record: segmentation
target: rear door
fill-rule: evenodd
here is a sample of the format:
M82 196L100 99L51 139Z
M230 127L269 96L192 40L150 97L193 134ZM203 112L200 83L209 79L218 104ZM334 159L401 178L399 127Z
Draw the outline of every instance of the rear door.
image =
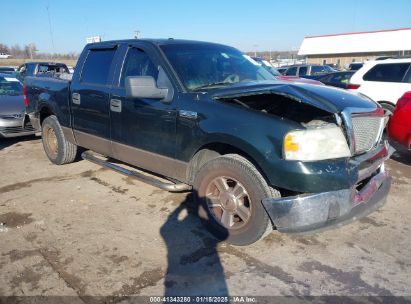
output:
M157 53L154 47L143 42L134 42L127 45L122 46L122 52L124 59L123 64L118 66L112 92L111 103L111 132L113 156L118 159L157 173L171 175L175 170L176 124L177 117L176 100L165 102L157 99L139 98L126 98L125 79L129 76L151 76L158 80L159 74L159 68L162 64L161 57L156 55Z
M397 63L381 63L376 65L363 75L363 82L358 90L360 92L366 95L377 102L389 102L396 105L397 100L407 91L411 90L409 82L408 84L406 75L410 68L410 63L402 62Z
M110 132L110 118L109 103L114 70L115 70L115 60L118 44L106 45L95 47L89 49L80 74L78 79L72 83L71 90L72 123L76 139L79 145L93 150L106 155L111 155Z

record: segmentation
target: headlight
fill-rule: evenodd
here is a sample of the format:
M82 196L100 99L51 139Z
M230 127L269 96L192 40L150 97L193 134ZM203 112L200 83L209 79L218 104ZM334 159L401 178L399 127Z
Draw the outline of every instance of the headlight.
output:
M283 148L285 159L290 160L312 161L348 157L351 155L346 139L340 127L331 124L323 127L312 129L291 131L285 135Z

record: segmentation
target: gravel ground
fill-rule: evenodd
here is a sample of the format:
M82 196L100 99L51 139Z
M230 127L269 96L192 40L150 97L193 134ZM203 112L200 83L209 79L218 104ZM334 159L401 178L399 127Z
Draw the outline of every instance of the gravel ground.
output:
M204 295L257 296L316 296L320 295L381 296L411 296L411 240L410 236L411 204L411 153L396 153L387 165L393 177L393 185L387 204L380 210L367 217L342 228L308 236L294 236L274 232L262 241L247 247L235 247L216 240L206 232L193 212L193 206L190 195L168 193L81 160L69 165L55 166L46 159L39 137L0 140L0 222L5 224L0 226L0 296L67 296L58 299L62 303L103 303L110 299L115 302L118 296Z

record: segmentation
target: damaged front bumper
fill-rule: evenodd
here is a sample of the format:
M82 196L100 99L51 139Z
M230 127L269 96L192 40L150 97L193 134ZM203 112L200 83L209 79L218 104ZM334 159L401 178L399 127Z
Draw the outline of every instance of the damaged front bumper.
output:
M388 146L384 146L372 157L363 161L372 162L374 156L383 154L384 156L375 161L366 169L363 168L358 171L358 182L350 188L334 191L279 198L268 198L263 200L263 204L277 230L281 232L294 233L315 232L344 225L349 223L355 220L366 216L379 208L385 204L391 184L391 178L385 170L384 161L388 156Z

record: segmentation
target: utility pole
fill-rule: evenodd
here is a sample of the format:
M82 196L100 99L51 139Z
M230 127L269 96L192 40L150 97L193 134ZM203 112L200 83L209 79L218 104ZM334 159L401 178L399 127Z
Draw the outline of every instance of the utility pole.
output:
M53 35L51 20L49 11L49 7L47 4L46 8L48 17L49 27L50 34L52 47L53 52L52 59L53 59L55 53L55 49Z

